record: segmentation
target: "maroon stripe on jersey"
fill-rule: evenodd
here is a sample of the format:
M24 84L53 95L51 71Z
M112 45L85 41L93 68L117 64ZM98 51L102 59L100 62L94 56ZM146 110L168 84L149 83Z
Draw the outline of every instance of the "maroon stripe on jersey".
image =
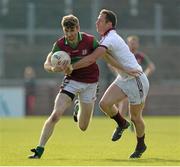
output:
M103 35L104 36L106 36L111 30L115 30L115 28L111 28L107 30Z
M99 47L104 47L102 48L108 49L107 46L103 45L99 45Z

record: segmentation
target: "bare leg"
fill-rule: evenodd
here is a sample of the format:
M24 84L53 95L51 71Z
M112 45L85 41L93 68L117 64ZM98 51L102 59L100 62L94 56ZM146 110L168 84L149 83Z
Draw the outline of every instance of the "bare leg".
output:
M135 126L137 138L137 144L135 150L131 155L130 158L140 158L142 154L143 153L144 153L147 147L146 146L144 141L145 137L145 126L144 121L142 116L142 112L144 107L144 102L143 104L135 105L130 105L130 112L131 116L130 114L131 119Z
M116 104L123 100L123 99L127 97L126 96L122 90L116 85L115 84L111 84L104 94L102 98L101 99L99 104L101 109L103 112L111 117L115 116L118 112L117 107L114 106L114 104Z
M53 112L50 116L46 121L43 127L40 138L39 145L39 146L44 147L48 140L51 136L54 130L55 125L59 120L62 114L64 113L65 109L66 109L70 106L71 102L71 101L70 97L65 94L58 94L55 101L55 104Z
M145 124L142 116L142 112L144 107L144 102L143 104L135 105L130 105L130 118L133 123L134 123L136 131L137 137L142 137L144 135L145 131Z
M117 106L119 110L119 112L120 112L123 117L124 115L124 117L128 115L129 111L129 102L127 98L117 104Z
M78 118L79 128L83 131L85 131L87 128L91 119L93 113L94 107L94 102L90 103L88 103L78 102L81 103L78 105L80 105L79 120Z
M113 119L115 120L118 125L114 132L113 133L112 137L112 141L116 141L120 139L124 130L128 128L130 124L129 123L129 122L124 119L119 112L115 104L116 104L120 101L121 101L126 98L126 96L122 90L116 85L112 83L105 93L100 102L100 107L104 113L105 112L108 115Z
M43 126L39 142L39 145L35 148L30 150L33 152L33 155L30 155L29 158L32 159L37 159L41 158L42 155L44 151L44 147L51 136L54 130L55 125L59 120L61 116L64 112L70 105L72 101L70 97L68 95L61 93L59 93L56 97L55 102L54 109L52 113L48 119L46 121Z

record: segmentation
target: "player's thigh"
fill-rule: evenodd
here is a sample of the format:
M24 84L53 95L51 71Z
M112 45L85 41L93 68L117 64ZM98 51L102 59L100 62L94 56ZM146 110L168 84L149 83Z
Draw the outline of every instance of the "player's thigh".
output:
M125 93L124 93L120 87L113 83L107 88L107 89L104 94L102 98L101 97L101 102L104 102L110 105L116 104L121 101L125 98L127 97Z
M67 94L63 93L58 93L55 100L54 107L54 112L58 112L61 116L67 108L69 108L72 102L71 96L70 98Z
M82 102L80 102L79 106L80 104L79 122L80 125L84 125L86 126L88 125L93 113L94 109L94 102L88 103Z

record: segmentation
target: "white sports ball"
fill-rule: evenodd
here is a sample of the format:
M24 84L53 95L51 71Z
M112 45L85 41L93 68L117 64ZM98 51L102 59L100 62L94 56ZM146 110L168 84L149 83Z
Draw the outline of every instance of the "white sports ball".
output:
M57 51L56 53L55 51L51 57L51 62L52 66L54 66L55 67L60 65L63 64L64 61L68 61L68 65L69 63L70 65L71 61L70 57L67 52L63 51Z

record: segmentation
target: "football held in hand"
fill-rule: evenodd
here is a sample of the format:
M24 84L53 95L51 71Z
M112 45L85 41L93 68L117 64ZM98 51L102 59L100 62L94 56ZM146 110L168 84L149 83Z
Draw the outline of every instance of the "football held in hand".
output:
M51 57L51 62L52 66L56 67L61 66L64 64L70 65L69 64L71 63L71 59L67 52L63 51L57 51L56 53L55 51Z

